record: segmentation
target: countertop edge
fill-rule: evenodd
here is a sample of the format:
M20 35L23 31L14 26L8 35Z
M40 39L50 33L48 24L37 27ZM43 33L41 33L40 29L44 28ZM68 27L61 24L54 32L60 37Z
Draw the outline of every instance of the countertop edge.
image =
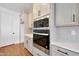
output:
M72 48L71 48L67 46L62 45L56 42L55 43L53 42L49 44L52 45L50 46L55 45L65 49L78 53L79 53L79 50Z

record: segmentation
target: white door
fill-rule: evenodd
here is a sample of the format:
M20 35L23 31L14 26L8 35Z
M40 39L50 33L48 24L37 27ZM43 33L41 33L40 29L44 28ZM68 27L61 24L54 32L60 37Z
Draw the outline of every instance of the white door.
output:
M14 44L16 40L15 41L17 34L17 28L18 28L16 24L17 24L17 16L14 15L6 12L2 12L1 15L1 36L0 43L0 47L12 44Z

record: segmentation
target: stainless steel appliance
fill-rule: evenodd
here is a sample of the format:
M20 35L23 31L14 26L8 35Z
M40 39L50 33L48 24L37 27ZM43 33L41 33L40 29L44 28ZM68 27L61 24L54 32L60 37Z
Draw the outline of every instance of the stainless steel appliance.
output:
M33 45L37 48L49 55L50 53L49 54L50 48L49 49L50 45L49 47L50 42L50 38L48 37L50 37L49 24L49 18L43 18L45 19L41 19L39 20L34 22L33 36Z

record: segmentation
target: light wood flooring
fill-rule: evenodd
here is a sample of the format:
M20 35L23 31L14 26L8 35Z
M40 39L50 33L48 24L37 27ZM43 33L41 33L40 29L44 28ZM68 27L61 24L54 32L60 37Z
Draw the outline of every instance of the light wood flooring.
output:
M0 56L32 56L32 54L26 49L25 49L23 44L13 44L8 46L2 47L0 49Z

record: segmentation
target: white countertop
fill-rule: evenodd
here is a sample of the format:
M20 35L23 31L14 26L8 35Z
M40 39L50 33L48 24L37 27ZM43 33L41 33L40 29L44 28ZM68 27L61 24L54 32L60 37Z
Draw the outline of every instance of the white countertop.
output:
M79 43L69 42L52 42L51 45L55 45L69 50L79 53Z
M25 34L25 36L27 36L31 38L33 38L33 34Z

